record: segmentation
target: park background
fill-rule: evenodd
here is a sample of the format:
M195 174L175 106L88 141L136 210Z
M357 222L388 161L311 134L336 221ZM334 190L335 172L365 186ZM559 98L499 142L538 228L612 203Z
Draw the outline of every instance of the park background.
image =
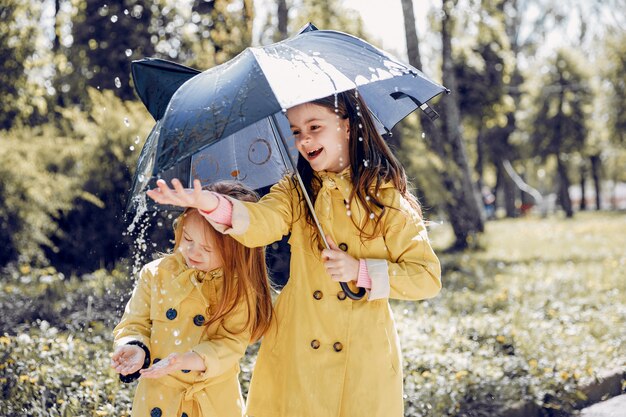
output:
M626 9L620 0L454 0L448 1L220 0L47 0L39 2L0 0L0 310L0 416L59 416L128 415L134 386L121 384L108 367L113 328L131 292L137 267L170 246L172 213L156 212L138 226L124 212L138 154L154 121L134 93L130 70L131 60L157 56L202 70L221 64L251 45L264 45L293 35L307 22L357 35L414 65L452 91L431 103L442 117L433 123L416 113L397 125L388 141L404 164L430 223L430 235L442 261L444 289L436 299L415 303L392 301L403 348L406 416L572 415L586 405L622 392L626 355L626 215L626 111ZM276 244L269 260L277 283L284 279L284 254ZM259 344L251 345L242 364L242 385L245 393Z

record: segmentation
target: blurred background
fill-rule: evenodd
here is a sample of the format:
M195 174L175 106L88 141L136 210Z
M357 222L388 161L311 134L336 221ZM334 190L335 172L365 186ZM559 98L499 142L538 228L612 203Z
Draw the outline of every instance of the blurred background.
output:
M140 221L124 214L137 158L154 121L134 92L129 63L145 57L158 57L203 70L224 63L249 46L270 44L295 34L307 22L359 36L416 67L452 91L431 103L441 117L433 123L419 113L409 116L386 138L404 164L431 226L430 234L444 266L444 290L437 299L420 303L393 302L405 354L406 415L493 415L528 403L546 415L570 415L590 403L623 390L591 391L604 374L622 374L625 365L626 233L626 5L623 0L471 0L427 1L321 0L0 0L0 242L0 310L0 415L127 415L133 386L121 385L108 369L111 331L132 289L136 268L170 246L172 213L154 212ZM272 246L269 260L276 283L285 282L284 242ZM243 366L242 381L245 393L257 347L252 345Z

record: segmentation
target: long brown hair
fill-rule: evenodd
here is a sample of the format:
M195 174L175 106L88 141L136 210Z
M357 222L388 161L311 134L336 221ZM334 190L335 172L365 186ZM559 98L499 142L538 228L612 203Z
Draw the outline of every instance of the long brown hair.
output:
M358 225L351 219L360 232L362 239L371 239L378 235L381 227L380 222L387 208L383 202L378 198L378 192L383 183L390 182L421 216L421 208L417 198L408 191L408 183L406 172L385 141L378 132L368 107L356 90L350 90L309 102L324 107L348 120L350 132L349 149L352 189L350 200L356 198L364 208L369 209L375 214L374 219L367 217L363 226ZM316 192L321 186L320 180L315 176L310 164L299 154L297 169L301 176L307 192L315 202ZM307 220L310 225L314 224L310 211L307 208ZM370 233L365 233L370 224L374 224Z
M204 234L212 237L223 261L223 291L215 309L207 313L208 319L205 323L205 327L220 321L235 309L242 301L248 305L248 317L244 328L235 330L227 329L236 333L240 333L249 328L251 332L251 340L256 341L266 332L270 325L273 312L269 282L265 259L265 251L263 247L249 248L241 244L230 236L215 231L208 221L202 219L205 226ZM244 201L256 202L259 198L256 193L239 182L231 181L220 181L203 188ZM188 216L201 216L195 208L189 208L174 222L175 236L175 242L174 251L178 249L183 233L183 227Z

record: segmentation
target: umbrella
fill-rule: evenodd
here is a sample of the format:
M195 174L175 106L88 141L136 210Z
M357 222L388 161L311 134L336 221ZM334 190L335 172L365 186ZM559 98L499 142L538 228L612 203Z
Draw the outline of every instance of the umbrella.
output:
M157 121L140 155L132 196L146 188L154 177L169 178L178 177L189 185L194 177L208 182L230 177L257 188L275 183L288 170L295 174L301 188L305 189L296 169L295 157L297 153L294 143L286 141L291 134L285 112L289 107L356 88L367 103L380 133L387 133L401 120L419 107L433 119L438 116L426 103L432 98L448 90L426 77L422 72L357 37L337 31L318 30L311 24L297 35L286 40L263 47L250 47L228 62L198 74L186 67L161 65L161 69L176 74L166 77L169 81L160 87L137 86L139 95ZM133 71L136 81L151 79L149 75L141 76L143 68L155 69L153 64L134 63ZM365 293L353 294L343 282L343 290L354 299L359 298ZM310 198L302 192L320 231ZM150 96L159 98L160 104L148 103Z

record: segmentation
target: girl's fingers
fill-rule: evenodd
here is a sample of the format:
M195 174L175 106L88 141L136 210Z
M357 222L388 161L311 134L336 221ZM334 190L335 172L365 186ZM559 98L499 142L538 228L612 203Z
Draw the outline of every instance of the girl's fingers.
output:
M181 195L185 193L184 189L181 182L177 179L175 178L171 181L174 189L177 193L181 194Z

